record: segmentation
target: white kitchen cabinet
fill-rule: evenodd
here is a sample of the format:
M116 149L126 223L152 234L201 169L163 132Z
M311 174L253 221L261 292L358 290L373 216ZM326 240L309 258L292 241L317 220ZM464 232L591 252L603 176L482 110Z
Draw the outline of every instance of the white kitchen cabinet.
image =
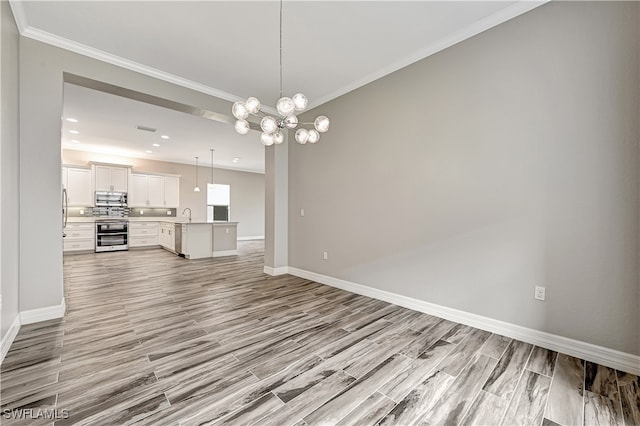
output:
M179 205L179 177L158 175L136 174L131 173L131 182L128 203L130 207L170 207L177 208Z
M178 208L179 206L179 194L180 178L173 176L165 176L165 207Z
M66 253L91 251L95 251L95 224L92 222L81 222L77 223L69 222L63 232L67 236L63 238L63 251Z
M129 246L134 247L155 246L159 245L159 222L139 222L129 221Z
M136 174L130 174L130 186L128 196L128 207L147 207L148 197L148 175Z
M96 164L93 165L95 188L96 191L103 191L126 192L128 191L128 168L115 166L101 165Z
M163 222L160 224L160 228L159 241L161 246L166 249L170 251L175 251L175 224L172 222Z
M68 206L93 206L93 199L91 187L91 169L69 167L62 167L62 185L67 191Z
M157 207L161 207L165 205L165 176L148 175L148 201L150 206Z

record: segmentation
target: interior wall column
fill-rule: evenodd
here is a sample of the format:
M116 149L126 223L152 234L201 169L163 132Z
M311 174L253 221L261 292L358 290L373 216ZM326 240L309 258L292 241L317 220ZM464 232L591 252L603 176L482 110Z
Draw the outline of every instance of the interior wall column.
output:
M265 239L264 272L272 275L286 274L288 263L288 145L287 136L285 133L285 143L278 145L273 145L265 149Z

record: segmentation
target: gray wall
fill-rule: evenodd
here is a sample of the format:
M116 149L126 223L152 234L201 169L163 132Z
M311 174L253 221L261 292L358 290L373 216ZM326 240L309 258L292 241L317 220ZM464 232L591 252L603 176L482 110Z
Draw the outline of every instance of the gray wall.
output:
M639 128L639 3L552 2L317 108L312 115L325 114L332 119L332 128L315 146L290 145L289 196L289 265L460 310L634 354L640 354L639 315ZM546 286L547 301L534 301L534 285ZM321 259L324 250L330 254L327 262Z
M0 150L0 193L1 197L0 204L0 271L2 302L0 323L1 327L1 337L4 338L8 329L19 314L19 236L18 232L19 214L19 175L18 171L19 157L19 94L18 90L19 76L18 58L19 50L18 33L8 1L1 1L0 6L0 68L0 90L1 96L0 115L1 119Z
M193 221L206 221L206 184L210 182L210 168L200 162L199 173L199 180L200 192L194 192L195 178L195 165L115 156L72 150L63 150L62 158L63 164L87 166L91 161L133 165L133 172L148 173L162 173L180 175L180 204L177 213L180 217L185 207L191 208ZM238 237L247 237L264 236L265 194L265 179L264 174L214 168L214 183L231 185L231 216L230 220L239 222L238 227Z
M63 72L68 72L212 111L223 112L230 111L230 102L146 76L36 41L21 36L20 41L20 249L20 311L59 305L63 297L61 223L61 151L60 147L61 115L63 100Z

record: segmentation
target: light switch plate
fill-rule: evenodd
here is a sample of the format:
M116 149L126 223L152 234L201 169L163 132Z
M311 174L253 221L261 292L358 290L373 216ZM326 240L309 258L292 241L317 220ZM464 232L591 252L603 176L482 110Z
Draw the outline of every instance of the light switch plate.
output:
M534 297L536 300L544 301L545 299L545 287L539 286L535 286L535 290Z

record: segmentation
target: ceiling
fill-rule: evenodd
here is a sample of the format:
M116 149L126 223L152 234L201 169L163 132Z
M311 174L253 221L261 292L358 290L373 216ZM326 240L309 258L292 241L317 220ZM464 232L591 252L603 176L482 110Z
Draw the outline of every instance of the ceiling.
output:
M279 2L269 1L10 1L22 35L87 55L231 101L256 95L265 105L274 105L279 95ZM283 2L283 88L285 96L301 91L308 97L311 108L317 106L543 4L544 1L300 1ZM264 172L264 149L255 134L239 137L228 124L218 123L126 99L66 85L64 115L75 114L83 130L81 142L74 149L89 148L91 144L116 147L118 141L135 156L190 163L195 155L207 155L211 146L216 149L216 166L235 157L241 157L241 162L223 166ZM158 128L158 132L172 133L170 143L157 148L152 154L144 153L153 135L134 130L137 124Z
M259 133L254 131L247 135L238 135L231 125L162 107L71 84L65 82L62 130L62 148L80 150L112 155L193 164L197 155L201 164L210 164L210 148L214 149L214 162L216 167L264 173L264 148L259 141ZM156 131L138 130L138 125Z

